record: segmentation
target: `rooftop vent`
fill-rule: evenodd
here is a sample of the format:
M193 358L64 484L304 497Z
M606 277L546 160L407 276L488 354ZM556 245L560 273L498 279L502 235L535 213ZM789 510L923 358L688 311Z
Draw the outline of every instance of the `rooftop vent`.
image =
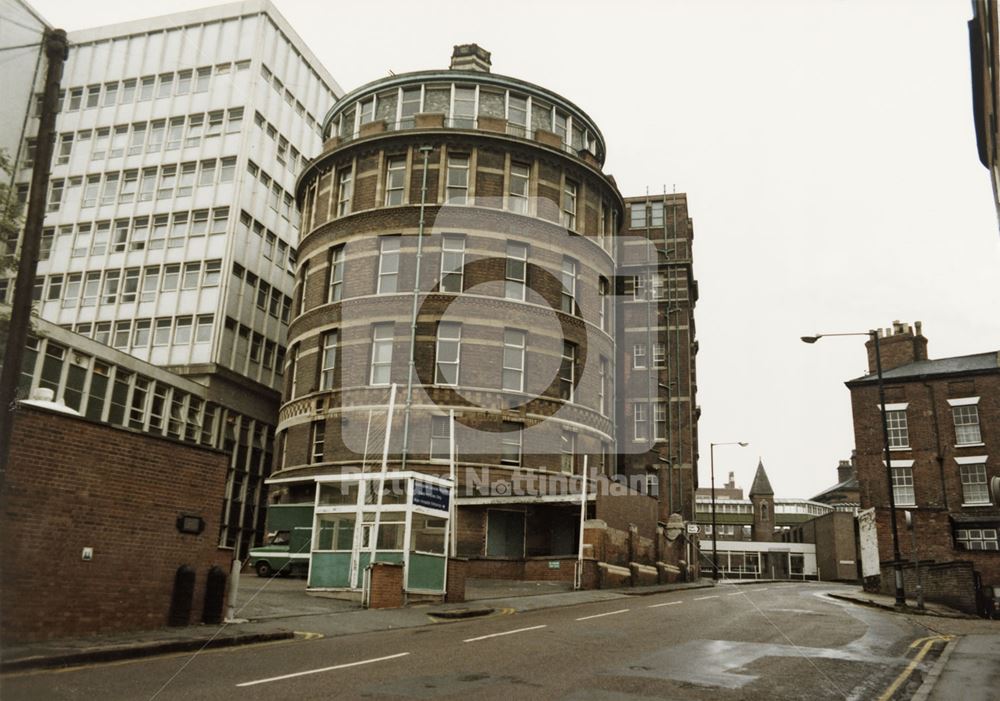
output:
M466 70L484 72L490 72L491 68L491 54L487 51L476 44L454 45L450 66L451 70Z

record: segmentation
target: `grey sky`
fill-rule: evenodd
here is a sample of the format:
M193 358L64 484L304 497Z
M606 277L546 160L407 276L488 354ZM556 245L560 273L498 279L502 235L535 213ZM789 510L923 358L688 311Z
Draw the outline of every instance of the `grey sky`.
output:
M854 447L849 397L843 381L866 372L863 338L826 339L811 347L797 340L806 333L855 331L921 319L932 358L1000 350L1000 242L987 171L978 163L971 110L967 21L972 14L968 0L887 2L861 0L793 2L515 2L361 3L275 0L277 6L346 91L388 73L447 66L453 44L476 42L493 53L493 70L553 88L590 113L608 143L607 169L626 195L686 191L695 227L695 270L701 293L696 315L701 351L698 357L702 484L708 484L709 442L745 440L752 446L717 448L717 473L735 471L738 484L748 489L760 455L778 496L809 497L836 481L835 465ZM52 24L72 30L213 4L188 0L130 3L111 0L35 0L34 5Z

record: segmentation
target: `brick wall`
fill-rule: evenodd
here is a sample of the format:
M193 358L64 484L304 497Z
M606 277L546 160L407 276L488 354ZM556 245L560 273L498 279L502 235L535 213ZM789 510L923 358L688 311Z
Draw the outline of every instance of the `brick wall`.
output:
M216 564L228 573L232 553L218 548L219 506L224 496L227 458L222 452L23 405L15 413L11 458L3 493L0 585L4 602L2 624L4 641L44 639L157 628L166 625L175 571L186 564L197 572L191 622L200 622L207 571ZM178 533L175 520L182 514L203 517L206 526L200 535ZM93 548L93 560L82 561L83 547Z
M970 614L977 614L974 567L972 562L955 561L920 566L925 601L939 603ZM904 582L904 591L908 599L915 599L917 582L916 569L911 562L902 567ZM894 577L892 568L883 563L880 590L883 594L894 595L895 591Z
M396 563L376 562L371 565L371 574L368 607L373 609L386 608L401 608L404 603L403 581L404 577L404 565Z

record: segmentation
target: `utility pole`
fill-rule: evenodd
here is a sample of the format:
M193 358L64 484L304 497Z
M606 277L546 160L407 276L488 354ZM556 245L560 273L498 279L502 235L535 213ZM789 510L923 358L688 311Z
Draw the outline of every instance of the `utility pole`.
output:
M43 42L47 63L35 157L12 305L8 340L0 376L0 488L4 484L8 466L17 388L30 319L33 283L36 271L45 211L61 78L68 51L66 32L61 29L45 30Z

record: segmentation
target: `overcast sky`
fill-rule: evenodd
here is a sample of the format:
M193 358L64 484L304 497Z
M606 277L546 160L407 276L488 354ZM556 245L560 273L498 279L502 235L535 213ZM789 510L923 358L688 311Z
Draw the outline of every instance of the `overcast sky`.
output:
M275 0L276 5L346 91L391 72L447 67L453 44L475 42L492 52L494 71L543 85L565 95L594 118L607 140L607 167L626 196L674 190L687 193L695 232L695 272L700 284L697 320L702 485L708 484L710 442L750 441L750 448L718 447L716 465L720 484L730 470L747 490L760 456L778 496L809 498L835 482L837 460L849 457L854 444L849 395L842 382L867 372L863 338L830 338L808 347L798 337L817 332L863 331L898 320L923 322L932 358L1000 350L1000 235L986 169L978 161L971 108L967 22L972 13L969 0L916 1L656 2L350 2ZM213 4L194 0L160 0L156 4L113 0L34 0L33 5L55 26L74 30Z

